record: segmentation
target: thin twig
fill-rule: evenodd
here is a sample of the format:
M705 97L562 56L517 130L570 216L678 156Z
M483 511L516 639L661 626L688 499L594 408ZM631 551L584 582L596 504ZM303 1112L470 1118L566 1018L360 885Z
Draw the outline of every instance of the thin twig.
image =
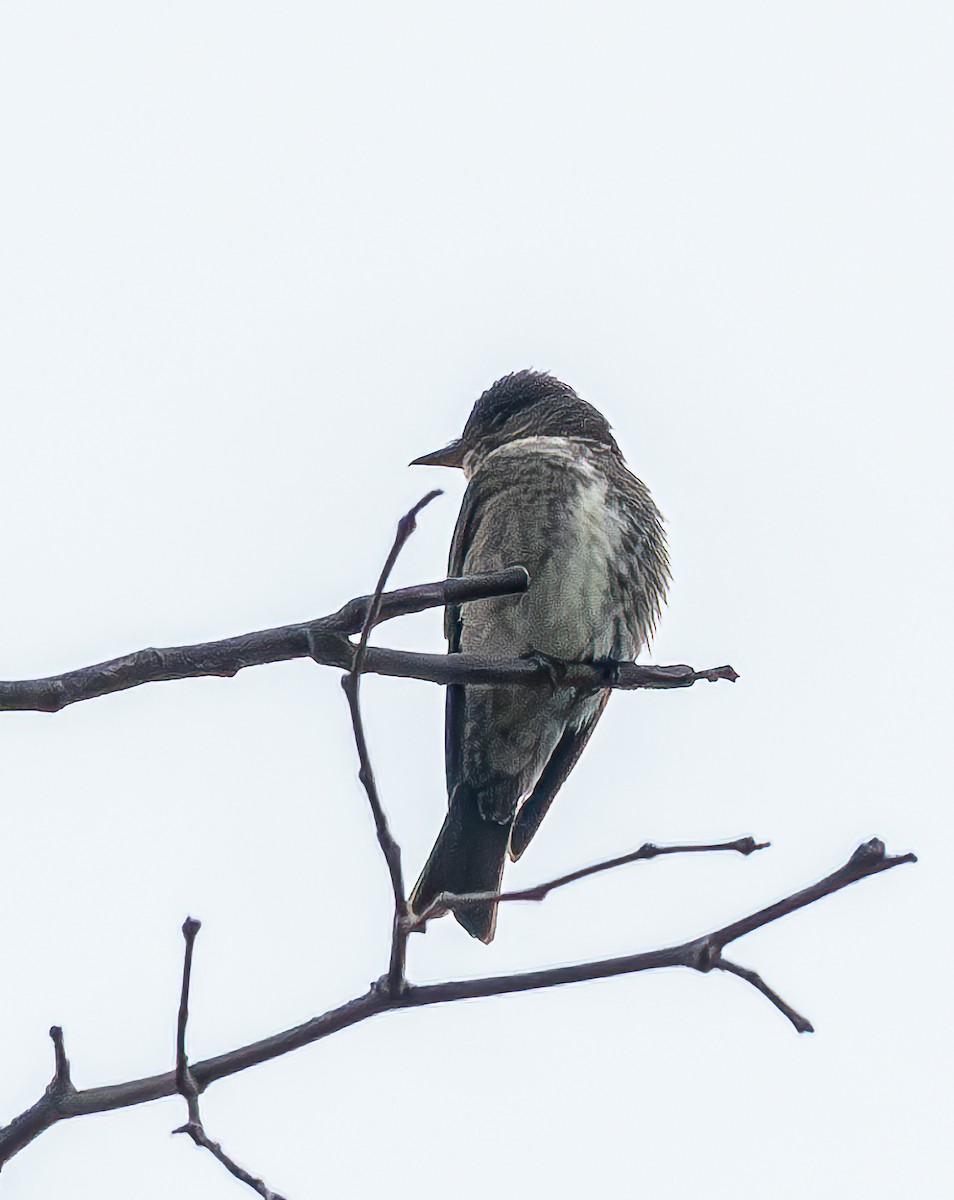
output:
M756 987L800 1030L810 1028L806 1019L795 1020L793 1010L749 970L721 958L725 946L753 931L858 881L917 859L913 853L889 857L877 838L859 847L844 866L807 888L703 937L667 948L615 958L500 976L445 982L422 986L408 985L396 995L377 985L345 1004L290 1029L194 1065L189 1068L201 1092L212 1083L325 1038L378 1014L399 1009L516 993L670 967L687 967L704 973L717 969L734 974ZM177 1091L175 1070L158 1075L109 1086L75 1091L60 1101L48 1091L31 1107L0 1131L0 1165L61 1119L132 1106L172 1095Z
M369 605L350 672L341 680L348 701L359 762L359 779L365 789L372 812L378 841L388 869L393 895L393 913L390 960L386 981L389 992L396 994L404 987L407 937L405 926L407 907L400 848L393 836L378 791L368 749L359 700L360 677L367 654L369 635L378 617L387 580L404 545L416 527L416 518L423 508L442 493L437 488L428 493L399 521L396 534Z
M714 965L717 968L740 977L761 992L792 1024L798 1033L814 1032L814 1028L809 1020L792 1008L780 995L767 985L757 972L734 963L719 955Z
M540 902L556 889L590 876L636 862L667 855L727 851L737 852L745 856L770 846L769 842L757 843L750 835L729 842L659 846L653 843L645 843L636 851L591 865L528 888L501 892L484 892L461 894L446 892L440 893L421 914L413 914L408 917L406 927L410 933L423 930L429 921L450 911L475 903L525 901Z
M183 924L182 931L185 942L182 979L177 1028L175 1081L177 1092L187 1100L188 1122L174 1130L172 1134L186 1134L200 1147L210 1152L235 1178L249 1186L265 1200L284 1200L281 1196L270 1190L262 1180L252 1175L236 1163L222 1150L221 1145L208 1137L201 1119L199 1107L199 1087L189 1066L186 1051L186 1036L193 952L195 940L202 923L190 917Z
M399 555L405 544L416 528L416 518L424 508L443 493L441 489L433 489L423 497L399 520L395 537L389 553L381 572L365 617L351 672L356 678L360 675L370 633L379 617L385 587Z
M185 944L180 999L177 1022L176 1061L176 1082L177 1090L187 1101L190 1121L201 1124L198 1114L198 1088L189 1069L186 1050L186 1037L193 953L195 940L201 926L201 921L188 917L181 928Z

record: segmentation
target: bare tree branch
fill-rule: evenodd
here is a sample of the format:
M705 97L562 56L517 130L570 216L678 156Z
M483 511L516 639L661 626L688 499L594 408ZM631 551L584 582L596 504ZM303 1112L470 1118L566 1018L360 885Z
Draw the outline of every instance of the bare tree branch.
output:
M362 672L404 678L413 678L445 685L453 683L547 685L551 683L551 669L530 658L508 661L463 653L446 655L396 650L382 647L369 647ZM581 688L612 688L620 690L685 688L701 681L716 682L722 680L734 682L740 677L729 665L699 670L684 664L660 666L621 662L585 663L566 663L560 670L560 683ZM320 664L337 666L343 663L328 661L333 655L323 645L313 656Z
M741 937L863 879L917 859L913 853L889 857L882 842L874 838L857 849L847 863L811 886L704 936L671 947L609 959L498 976L425 985L408 984L397 995L377 983L361 996L295 1027L191 1066L190 1070L201 1092L211 1083L320 1040L371 1017L386 1011L522 992L669 967L686 967L705 973L718 969L736 975L755 986L801 1031L810 1031L811 1025L782 1000L754 972L723 959L723 948ZM109 1086L56 1093L51 1085L37 1102L0 1131L0 1165L59 1120L141 1104L177 1093L176 1071L171 1072Z
M634 861L678 853L733 851L746 855L767 845L747 837L730 842L661 847L648 843L632 853L580 869L531 888L499 894L441 895L420 918L408 913L399 846L391 833L372 770L359 703L360 675L369 671L446 683L549 682L553 667L529 660L498 662L465 655L419 655L367 646L373 625L388 617L433 606L525 591L530 580L523 568L384 594L388 576L422 508L439 493L430 493L403 518L373 596L356 599L331 616L315 622L192 647L148 651L49 679L0 685L0 707L56 711L70 703L155 680L204 675L230 675L247 665L309 655L320 663L342 668L359 760L359 775L374 816L378 841L390 874L393 897L392 941L387 973L363 995L298 1026L190 1067L185 1051L193 949L200 922L188 918L183 927L185 946L174 1071L121 1084L77 1091L72 1083L61 1028L53 1027L55 1075L39 1100L0 1131L0 1165L59 1120L135 1105L178 1093L187 1100L188 1122L174 1132L187 1134L266 1200L282 1200L238 1165L204 1132L198 1097L210 1083L319 1040L370 1017L388 1011L526 991L668 967L686 967L705 973L718 970L737 976L758 990L801 1032L811 1032L812 1026L754 971L724 958L725 947L749 933L863 878L917 859L911 854L889 857L877 838L859 847L843 867L803 890L699 938L667 948L610 959L504 975L418 986L406 981L406 943L410 932L450 908L485 899L540 901L557 888ZM698 672L687 666L651 667L606 662L567 664L560 671L561 682L580 687L684 687L697 681L738 678L730 666ZM354 647L347 638L360 630L359 644Z
M660 847L652 843L644 843L638 850L563 875L544 883L528 888L514 891L459 894L447 892L440 893L421 914L409 914L406 927L410 933L423 930L429 921L456 909L474 903L521 901L542 901L554 890L592 875L633 863L666 855L726 851L735 851L745 856L770 846L769 842L757 843L750 835L729 842L700 844L686 844Z
M360 677L368 649L368 638L381 609L383 592L400 551L416 527L416 517L424 507L441 494L441 490L433 490L423 497L399 522L394 541L381 573L366 616L350 673L343 677L342 686L348 701L359 762L359 778L366 792L373 815L378 841L389 872L393 897L391 952L387 980L389 991L396 993L404 986L407 934L404 928L407 906L400 849L390 830L388 820L379 796L368 750L359 701Z
M181 990L177 1027L176 1067L175 1072L176 1090L187 1100L188 1122L176 1129L172 1133L188 1135L196 1145L207 1150L237 1179L246 1184L266 1200L284 1200L281 1196L270 1190L262 1180L253 1176L230 1158L222 1149L221 1145L208 1137L200 1115L199 1104L199 1088L188 1064L185 1044L187 1024L192 962L195 939L201 927L201 922L190 917L186 919L182 928L185 944Z
M186 1038L193 952L195 939L201 927L201 922L188 916L181 928L185 944L179 1009L177 1023L176 1062L176 1080L177 1090L187 1101L190 1120L194 1119L199 1125L198 1108L198 1089L189 1069L186 1050Z
M362 630L374 596L352 599L334 614L310 621L189 646L145 649L94 665L37 680L0 681L0 711L58 712L69 705L154 682L206 677L230 677L249 667L307 657L321 664L351 671L356 650L348 638ZM446 684L454 682L516 682L536 685L548 681L547 669L529 660L510 662L483 659L478 656L423 654L368 647L361 671ZM383 594L374 623L447 604L462 604L485 598L526 592L530 576L518 565L499 572L420 585ZM687 687L699 680L737 679L732 667L720 667L698 672L688 666L644 666L630 663L572 664L565 678L574 685L625 689Z
M57 712L71 704L153 682L204 677L232 677L244 668L316 655L328 665L350 669L353 650L347 638L362 631L374 596L353 598L333 614L309 621L199 644L166 648L149 648L48 678L0 683L0 711L19 710ZM487 597L526 592L530 579L524 567L515 566L499 572L454 578L397 590L382 595L375 623L449 604L459 604Z

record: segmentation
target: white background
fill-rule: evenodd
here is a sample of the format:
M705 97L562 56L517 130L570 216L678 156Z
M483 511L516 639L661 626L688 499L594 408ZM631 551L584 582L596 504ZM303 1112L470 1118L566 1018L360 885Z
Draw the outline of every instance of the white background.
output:
M202 1106L210 1133L290 1200L316 1196L501 1197L608 1195L758 1198L940 1196L949 1177L950 1083L950 577L948 573L952 300L951 5L940 3L177 3L7 1L0 12L2 444L0 677L37 677L142 647L200 641L323 614L372 586L401 512L435 483L445 487L398 566L397 585L442 577L463 478L404 465L458 433L475 397L500 374L526 366L551 369L604 411L668 519L675 584L649 662L734 663L740 683L618 696L529 854L507 878L528 883L652 840L771 837L763 855L643 863L505 913L488 949L445 920L411 947L411 976L426 981L625 953L696 935L822 876L873 834L922 861L860 884L734 947L817 1026L803 1037L737 978L671 972L382 1017L209 1089ZM291 1025L363 991L387 961L388 895L335 671L296 661L221 679L154 685L50 715L7 713L0 720L3 821L0 1116L5 1121L39 1097L51 1074L50 1024L63 1024L78 1087L114 1082L171 1068L184 915L200 916L189 1048L203 1058ZM246 1194L208 1155L168 1133L186 1114L178 1099L56 1126L4 1168L3 1197L231 1197ZM369 679L364 690L374 764L413 878L441 823L442 690L424 683ZM440 615L432 613L383 627L380 643L439 650Z

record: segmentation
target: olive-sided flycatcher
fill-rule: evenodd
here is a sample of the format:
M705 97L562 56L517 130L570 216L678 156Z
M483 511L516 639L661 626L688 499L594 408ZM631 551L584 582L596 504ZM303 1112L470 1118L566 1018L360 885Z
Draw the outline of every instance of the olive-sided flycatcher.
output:
M418 914L440 893L499 892L507 851L514 861L521 856L586 744L609 698L610 689L586 690L560 684L559 662L633 659L650 635L664 599L669 573L661 518L645 485L629 471L604 416L567 385L548 374L522 370L496 381L476 402L461 436L443 449L414 460L416 464L462 468L469 481L451 545L449 575L459 577L523 564L531 579L524 595L484 599L445 610L445 632L450 653L466 652L503 660L532 655L552 664L552 685L450 685L446 698L445 757L449 808L444 824L410 899ZM459 907L454 914L468 932L487 943L494 935L497 904L487 901Z

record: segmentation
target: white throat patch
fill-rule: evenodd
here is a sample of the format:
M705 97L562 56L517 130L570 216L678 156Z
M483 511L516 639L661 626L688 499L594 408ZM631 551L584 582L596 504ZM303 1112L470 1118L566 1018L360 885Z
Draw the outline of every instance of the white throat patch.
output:
M515 454L538 453L553 458L579 463L584 471L592 469L584 456L579 454L578 444L574 439L564 436L531 436L510 441L488 453L478 455L477 450L467 451L462 464L465 476L469 481L480 466L490 458Z

